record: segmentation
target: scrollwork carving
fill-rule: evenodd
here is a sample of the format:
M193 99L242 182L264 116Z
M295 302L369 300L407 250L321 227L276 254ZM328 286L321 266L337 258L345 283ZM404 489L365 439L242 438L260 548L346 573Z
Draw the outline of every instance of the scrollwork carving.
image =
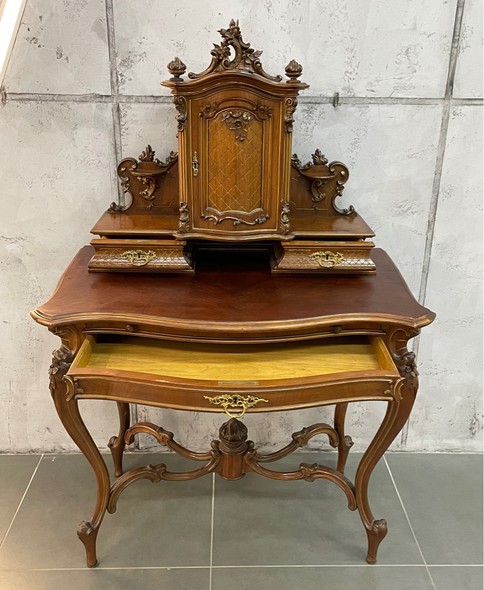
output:
M290 210L290 205L286 202L282 202L281 212L280 219L280 225L281 233L285 235L289 234L290 228L290 220L289 216Z
M189 225L190 217L188 205L186 202L181 202L179 208L179 232L183 234L187 233L189 229Z
M175 96L173 100L175 107L177 111L176 119L178 124L177 126L179 132L183 132L185 128L187 120L187 102L185 97L181 96Z
M218 224L226 220L232 220L234 226L238 226L242 224L252 226L259 225L265 223L269 219L269 215L265 214L260 215L253 220L246 220L239 217L234 216L230 215L220 214L216 212L210 213L201 213L201 219L213 221Z
M294 113L297 107L298 103L297 98L286 98L284 101L284 120L285 126L287 133L292 133L293 129L294 117Z
M57 389L59 382L68 370L72 361L74 356L69 348L63 344L59 348L53 351L52 361L48 371L49 377L49 388L53 398Z
M328 160L319 148L312 155L312 161L302 164L297 154L293 154L291 160L292 166L303 176L308 179L311 183L309 190L311 194L311 200L315 210L320 203L326 208L330 207L337 213L341 215L350 215L355 212L354 207L350 206L344 209L339 208L335 203L336 198L342 196L345 184L349 177L349 172L346 166L340 162L332 162L328 165Z
M158 178L166 173L170 168L178 159L178 153L171 151L164 163L155 157L155 152L149 144L141 153L138 161L134 158L127 158L121 161L117 169L123 191L130 196L131 200L127 206L122 206L113 202L110 206L109 211L113 213L124 212L128 210L136 199L139 196L138 205L144 202L147 209L151 209L154 205L157 190L159 183Z
M245 112L250 118L252 114L261 120L265 120L271 118L274 110L268 105L258 102L256 103L246 99L244 100L251 112L242 110L235 112L239 112L242 114L237 116L238 119ZM223 101L216 101L218 102L207 103L201 106L199 116L209 119L215 117L223 108ZM227 115L225 115L226 110L223 114L223 121ZM228 113L232 114L234 111L232 110Z
M196 73L190 72L187 76L191 79L198 79L217 71L238 70L254 73L268 80L275 82L279 82L283 79L281 75L272 76L265 72L262 66L260 59L262 51L251 48L250 44L243 41L238 21L231 19L228 29L221 29L218 31L221 35L222 39L220 45L214 43L214 47L211 51L212 60L207 69L200 73ZM234 50L234 58L230 59L231 54L230 47Z

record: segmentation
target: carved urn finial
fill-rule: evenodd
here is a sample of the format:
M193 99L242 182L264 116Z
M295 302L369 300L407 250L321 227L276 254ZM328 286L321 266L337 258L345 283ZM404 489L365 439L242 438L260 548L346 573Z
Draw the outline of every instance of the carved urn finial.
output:
M185 64L176 56L167 66L169 72L172 76L171 80L177 82L182 81L182 77L185 72L187 68Z
M297 62L296 60L292 59L287 65L285 69L286 74L289 79L286 83L290 83L297 80L301 75L303 70L302 65Z

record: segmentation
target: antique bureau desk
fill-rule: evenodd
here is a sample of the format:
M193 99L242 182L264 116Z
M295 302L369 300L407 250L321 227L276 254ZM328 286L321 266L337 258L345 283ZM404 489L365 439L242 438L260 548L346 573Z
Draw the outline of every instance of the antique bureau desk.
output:
M262 67L259 52L243 41L237 21L232 21L212 50L212 60L206 71L183 78L187 67L177 57L167 66L172 78L164 83L173 92L178 124L178 151L161 163L149 145L138 159L126 158L117 167L127 196L124 205L113 204L92 229L96 237L74 257L49 301L32 312L32 317L62 339L50 366L50 389L61 421L94 470L97 483L97 498L92 516L78 527L78 535L85 547L88 567L97 565L96 538L106 511L114 513L121 491L138 479L183 481L213 473L233 481L250 472L281 481L329 479L345 493L350 509L358 511L368 538L367 562L376 563L378 546L388 531L385 519L375 519L367 499L371 471L408 420L419 384L414 356L406 343L435 318L433 313L416 302L390 258L368 240L374 234L353 208L341 209L335 204L349 176L346 166L338 162L329 163L318 149L308 165L291 155L291 140L298 93L308 87L299 80L303 68L293 59L286 68L287 80L267 74ZM195 412L216 412L227 415L211 448L203 452L189 450L176 442L173 434L150 422L130 423L130 403ZM258 451L242 419L245 413L291 410L334 405L333 424L318 422L295 433L284 448L266 455ZM354 483L345 476L345 463L353 440L345 432L345 416L349 402L376 400L388 403L383 421L360 461ZM119 412L119 432L109 440L117 479L111 483L108 469L79 412L80 399L114 400ZM202 465L186 472L171 472L164 463L123 471L123 451L140 432L151 435L163 446ZM325 435L337 453L336 467L302 463L292 471L279 471L265 466L306 445L315 435Z

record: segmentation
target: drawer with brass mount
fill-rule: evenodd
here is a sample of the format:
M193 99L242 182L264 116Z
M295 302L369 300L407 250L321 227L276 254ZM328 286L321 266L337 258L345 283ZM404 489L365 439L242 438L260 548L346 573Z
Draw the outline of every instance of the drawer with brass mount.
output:
M132 336L100 336L87 336L66 377L69 387L69 395L79 398L108 399L178 409L213 412L224 412L232 417L240 417L246 413L313 407L342 401L398 399L401 378L389 352L381 338L361 336L328 338L282 344L242 344L234 345L183 343Z

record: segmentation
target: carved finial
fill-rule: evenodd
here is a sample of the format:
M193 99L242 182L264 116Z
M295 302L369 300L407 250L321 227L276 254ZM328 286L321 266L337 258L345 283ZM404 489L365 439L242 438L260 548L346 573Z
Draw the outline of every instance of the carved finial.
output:
M316 149L314 154L312 154L312 160L314 165L325 165L328 163L328 159L323 155L320 149Z
M176 56L167 66L169 72L172 76L171 80L177 82L182 80L181 76L185 73L187 68L185 64Z
M289 79L287 83L297 80L297 78L301 76L303 70L302 65L297 62L296 60L292 59L288 64L285 69L286 74Z
M155 151L152 149L151 145L148 144L144 151L139 155L139 160L142 162L152 162L154 161Z

